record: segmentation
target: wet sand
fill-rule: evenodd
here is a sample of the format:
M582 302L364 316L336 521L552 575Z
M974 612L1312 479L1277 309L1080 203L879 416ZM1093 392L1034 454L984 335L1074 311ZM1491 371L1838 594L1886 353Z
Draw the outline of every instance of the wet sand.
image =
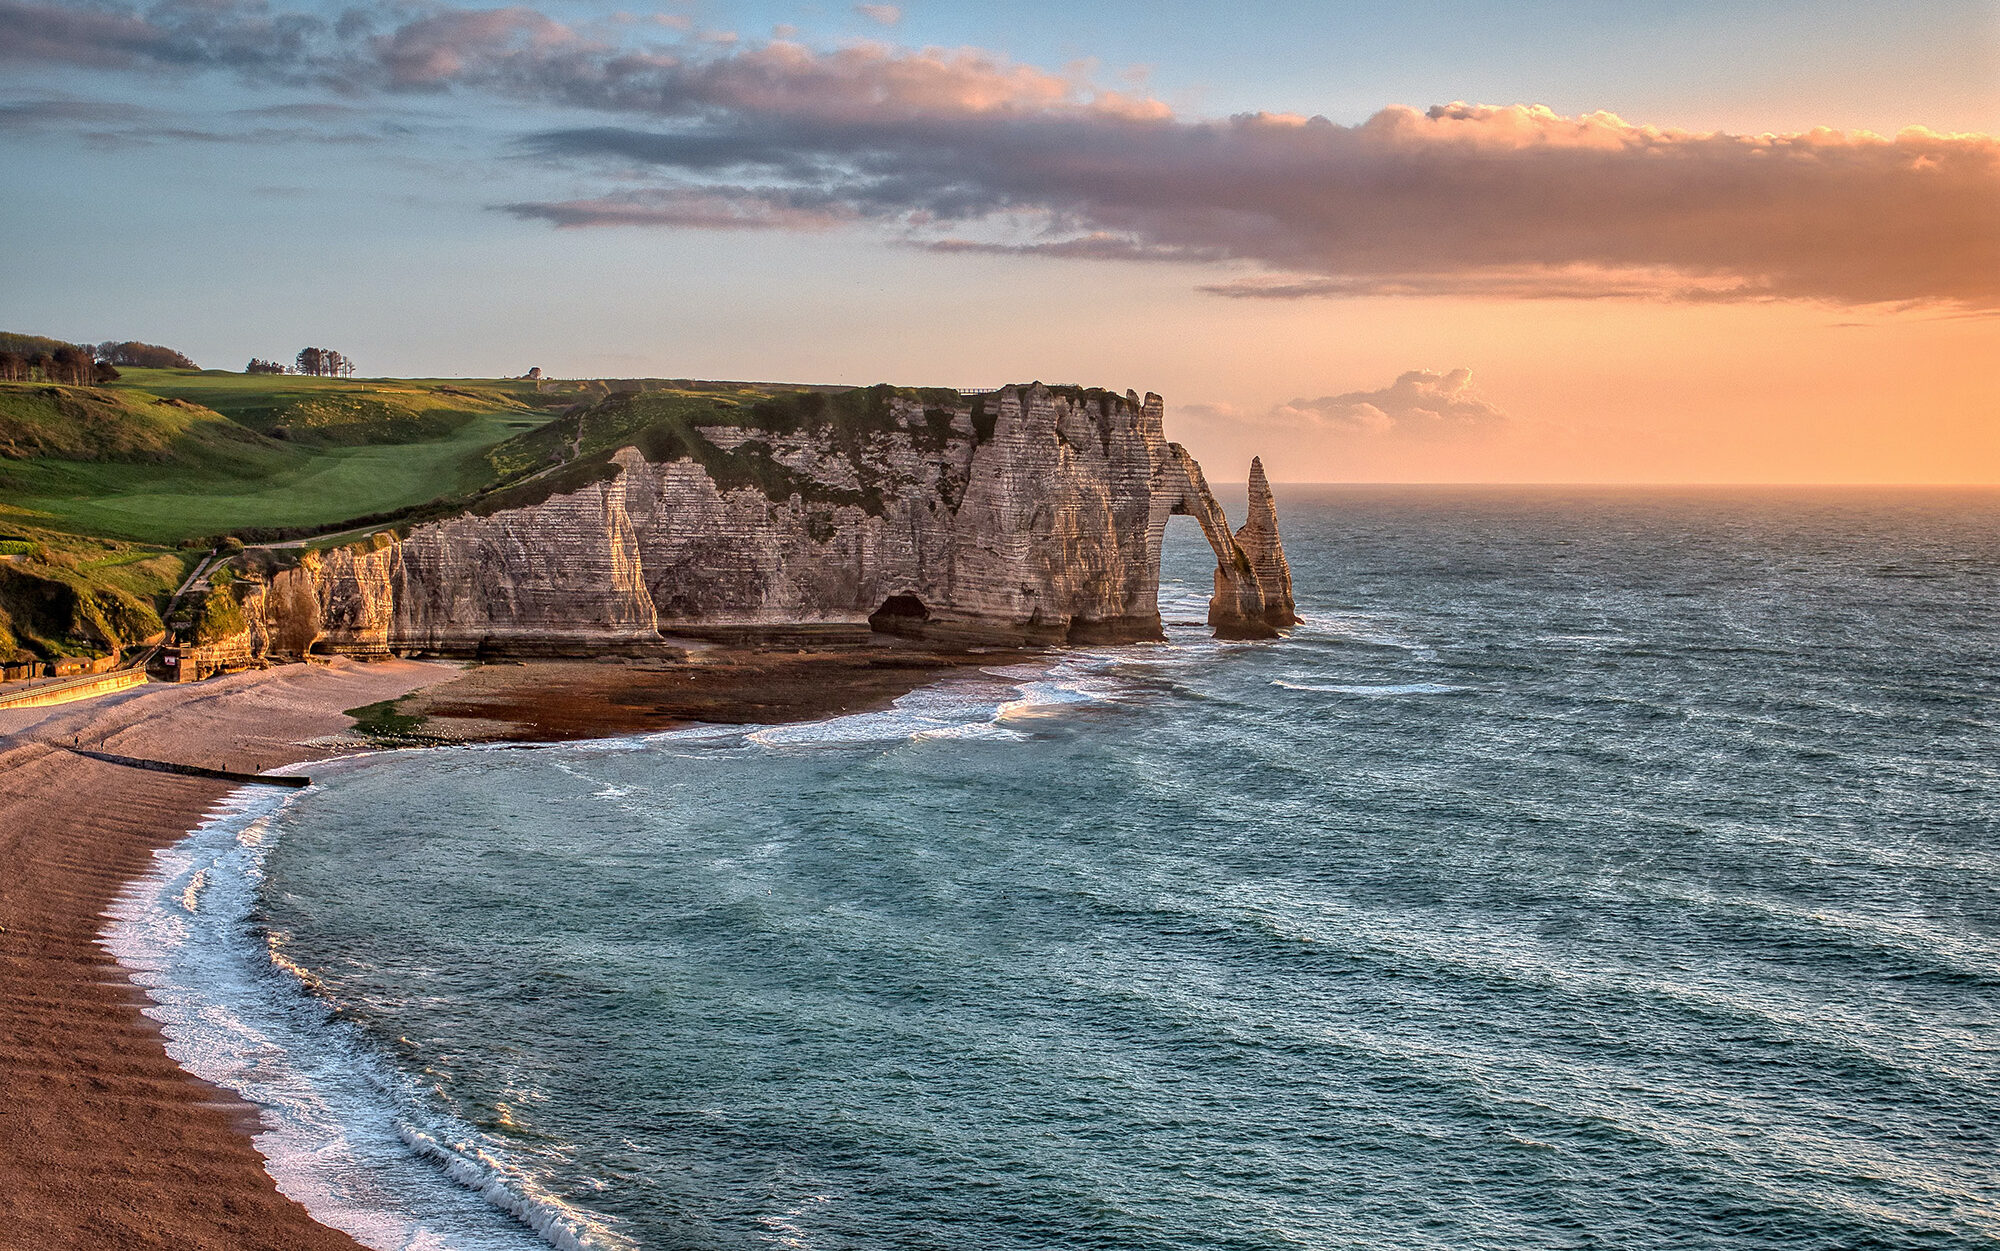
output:
M955 669L1016 662L1024 653L1006 649L950 650L891 640L875 646L802 650L707 649L683 660L541 661L478 665L450 683L426 689L398 704L396 712L424 719L413 733L417 741L557 741L669 729L697 722L738 725L813 720L876 708Z
M225 782L150 772L82 757L65 748L73 741L119 754L252 772L368 746L342 711L407 696L395 711L424 718L417 741L583 738L708 721L739 724L810 719L877 707L957 666L1007 663L1015 654L948 652L889 646L816 652L698 652L686 662L543 661L470 667L402 661L294 665L182 686L156 685L86 703L0 713L0 1248L149 1248L311 1251L358 1246L277 1192L249 1138L258 1125L257 1109L186 1074L167 1057L159 1030L141 1011L149 1003L97 941L107 909L124 885L150 869L153 850L177 842L232 788Z

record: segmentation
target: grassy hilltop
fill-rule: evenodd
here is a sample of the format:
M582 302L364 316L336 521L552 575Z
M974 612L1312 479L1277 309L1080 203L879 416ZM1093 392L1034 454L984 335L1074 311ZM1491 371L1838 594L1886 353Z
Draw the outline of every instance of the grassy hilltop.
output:
M0 520L56 531L166 545L242 530L307 529L485 486L496 474L485 455L494 446L551 418L554 405L580 397L536 392L532 383L514 381L363 380L129 368L117 382L95 387L67 387L36 383L0 383Z

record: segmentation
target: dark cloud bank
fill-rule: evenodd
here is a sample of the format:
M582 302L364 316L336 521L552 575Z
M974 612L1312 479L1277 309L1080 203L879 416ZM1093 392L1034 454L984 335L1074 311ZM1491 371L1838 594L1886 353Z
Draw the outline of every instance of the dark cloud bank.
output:
M512 215L568 228L612 226L799 230L868 222L918 246L1077 258L1233 262L1258 275L1206 287L1225 296L1273 299L1391 293L1581 298L1766 299L2000 307L2000 140L1911 129L1892 137L1824 131L1756 137L1636 126L1608 113L1569 118L1535 107L1388 108L1356 126L1266 113L1214 120L1176 118L1164 106L977 52L856 45L825 52L782 41L751 47L688 38L655 47L629 35L573 29L531 9L353 8L337 19L206 0L180 0L144 10L0 1L0 57L118 71L223 71L261 81L316 86L350 100L397 93L451 93L596 111L604 124L539 131L523 140L520 158L563 163L634 190L500 206Z

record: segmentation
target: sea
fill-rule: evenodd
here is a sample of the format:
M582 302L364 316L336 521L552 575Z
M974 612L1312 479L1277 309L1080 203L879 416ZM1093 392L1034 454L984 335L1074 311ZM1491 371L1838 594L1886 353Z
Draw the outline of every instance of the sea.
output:
M697 728L568 744L390 751L314 768L309 790L238 794L122 898L105 941L149 989L177 1059L264 1108L259 1145L283 1190L375 1248L1185 1249L1989 1248L2000 1242L2000 493L1988 490L1280 487L1276 495L1304 624L1279 642L1215 642L1202 624L1214 559L1186 518L1170 530L1161 596L1167 642L1000 657L864 714L769 727Z

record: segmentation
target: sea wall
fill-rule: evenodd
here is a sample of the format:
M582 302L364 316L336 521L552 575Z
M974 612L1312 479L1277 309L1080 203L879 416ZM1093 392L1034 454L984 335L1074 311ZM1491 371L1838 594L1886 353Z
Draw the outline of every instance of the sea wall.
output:
M59 705L125 690L147 683L146 673L138 670L123 670L104 674L49 681L0 690L0 709L17 709Z
M1250 517L1233 533L1192 456L1165 438L1160 396L1015 386L948 409L897 395L873 426L784 426L735 421L699 426L693 453L649 459L638 445L620 448L586 485L511 507L472 512L302 557L295 567L276 572L260 601L258 630L272 654L586 654L659 648L664 636L753 637L790 633L860 634L872 630L959 641L1046 643L1157 638L1161 539L1170 515L1193 514L1218 557L1209 621L1221 637L1268 637L1296 620L1274 505L1261 464L1253 464ZM721 466L757 465L758 479L739 481Z

